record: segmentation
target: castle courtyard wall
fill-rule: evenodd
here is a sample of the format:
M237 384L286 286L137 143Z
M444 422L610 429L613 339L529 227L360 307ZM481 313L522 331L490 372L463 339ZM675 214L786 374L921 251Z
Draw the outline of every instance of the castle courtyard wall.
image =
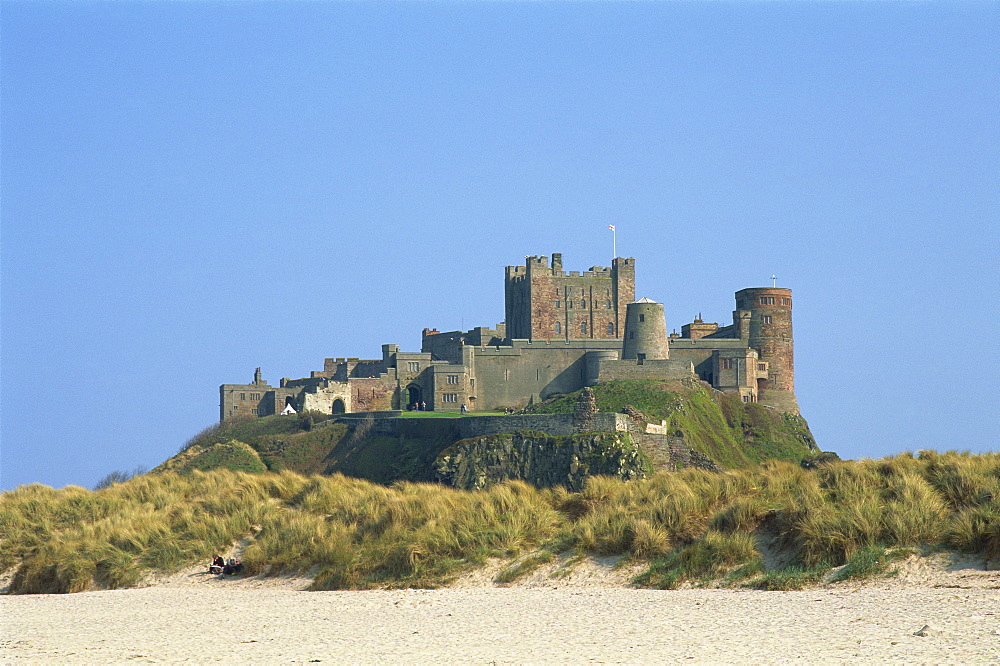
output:
M669 359L665 360L646 360L640 365L634 360L626 360L604 361L600 363L599 382L616 381L639 380L670 381L694 378L693 364L689 361Z
M487 347L475 348L474 357L476 385L471 393L476 397L475 410L489 410L506 407L518 407L545 399L554 394L570 393L584 387L587 377L586 353L593 350L619 350L621 342L617 340L513 340L511 346Z

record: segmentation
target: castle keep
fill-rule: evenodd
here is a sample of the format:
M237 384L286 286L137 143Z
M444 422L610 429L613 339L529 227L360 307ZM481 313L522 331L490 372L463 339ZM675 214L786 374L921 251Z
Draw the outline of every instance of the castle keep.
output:
M524 265L505 268L505 321L494 328L482 327L464 331L423 330L421 352L404 352L395 344L382 345L382 359L330 358L307 378L281 379L278 388L263 381L259 367L251 384L223 384L220 388L220 419L224 420L244 415L264 416L292 410L314 410L332 414L399 409L424 404L428 410L458 411L463 407L481 411L523 406L603 381L634 379L701 380L717 390L738 393L744 402L759 402L785 412L799 413L795 397L791 290L777 287L750 288L737 291L732 324L705 323L700 317L681 327L681 334L667 334L663 304L645 298L635 300L635 259L615 257L611 267L594 266L584 271L563 271L561 253L552 255L527 257Z

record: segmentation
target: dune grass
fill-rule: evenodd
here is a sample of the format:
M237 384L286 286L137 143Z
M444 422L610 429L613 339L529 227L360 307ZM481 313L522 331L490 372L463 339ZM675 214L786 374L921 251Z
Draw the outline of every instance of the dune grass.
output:
M721 474L692 469L625 482L610 477L590 477L580 492L508 482L483 491L461 491L435 484L403 483L385 486L342 476L304 476L290 472L255 474L227 470L142 476L95 491L30 485L0 495L0 571L14 570L11 593L51 593L135 586L151 571L176 571L249 538L243 557L247 574L273 575L308 572L314 576L314 589L363 589L377 587L435 587L493 557L518 558L503 574L511 581L566 551L625 556L649 567L635 582L646 587L673 588L686 583L743 585L765 589L792 589L816 583L835 566L841 579L878 575L889 571L895 559L923 546L944 547L1000 561L1000 455L924 452L882 459L830 463L809 471L783 461ZM783 553L781 568L767 564L769 551Z

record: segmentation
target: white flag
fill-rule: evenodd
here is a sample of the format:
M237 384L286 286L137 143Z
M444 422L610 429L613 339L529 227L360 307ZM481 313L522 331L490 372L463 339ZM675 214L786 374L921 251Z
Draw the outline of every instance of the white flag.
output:
M615 226L610 224L608 228L613 231L615 231Z

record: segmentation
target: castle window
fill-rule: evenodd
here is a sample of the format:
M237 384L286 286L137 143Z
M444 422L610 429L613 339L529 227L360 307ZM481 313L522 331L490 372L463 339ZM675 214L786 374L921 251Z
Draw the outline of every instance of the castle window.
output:
M607 335L613 335L614 333L614 323L610 321L607 325Z
M634 339L635 335L634 331L630 331L629 334L629 339Z
M639 314L639 322L644 322L644 314Z
M772 323L772 319L770 315L764 315L763 318L763 323L766 324L770 324Z
M567 300L566 304L568 309L574 308L573 307L573 301L569 300Z
M561 323L559 322L555 322L554 327L554 332L557 334L561 334Z
M733 367L733 359L731 359L725 358L727 359L722 359L722 369L732 369Z
M746 395L742 396L743 403L749 403L750 401L750 396L746 396Z
M560 300L556 300L555 303L555 308L561 308L561 302Z
M760 371L766 371L767 367L766 363L758 363L756 368Z
M609 299L607 302L606 300L605 307L607 309L611 309L612 307L612 303Z
M775 305L775 297L771 296L761 296L760 299L760 305Z
M458 401L458 394L454 393L443 393L442 396L442 401L446 403L454 403Z
M420 370L419 362L408 362L407 367L408 367L408 371L412 372L416 372Z
M586 300L581 300L580 305L581 308L586 308Z
M782 297L781 302L782 306L789 306L790 304L790 299L786 297Z
M447 383L450 384L457 384L459 383L459 379L458 375L447 375Z
M581 334L586 334L587 332L587 323L585 322L581 322L580 326L580 330Z
M258 409L252 409L251 411L253 415L258 415L259 411Z

